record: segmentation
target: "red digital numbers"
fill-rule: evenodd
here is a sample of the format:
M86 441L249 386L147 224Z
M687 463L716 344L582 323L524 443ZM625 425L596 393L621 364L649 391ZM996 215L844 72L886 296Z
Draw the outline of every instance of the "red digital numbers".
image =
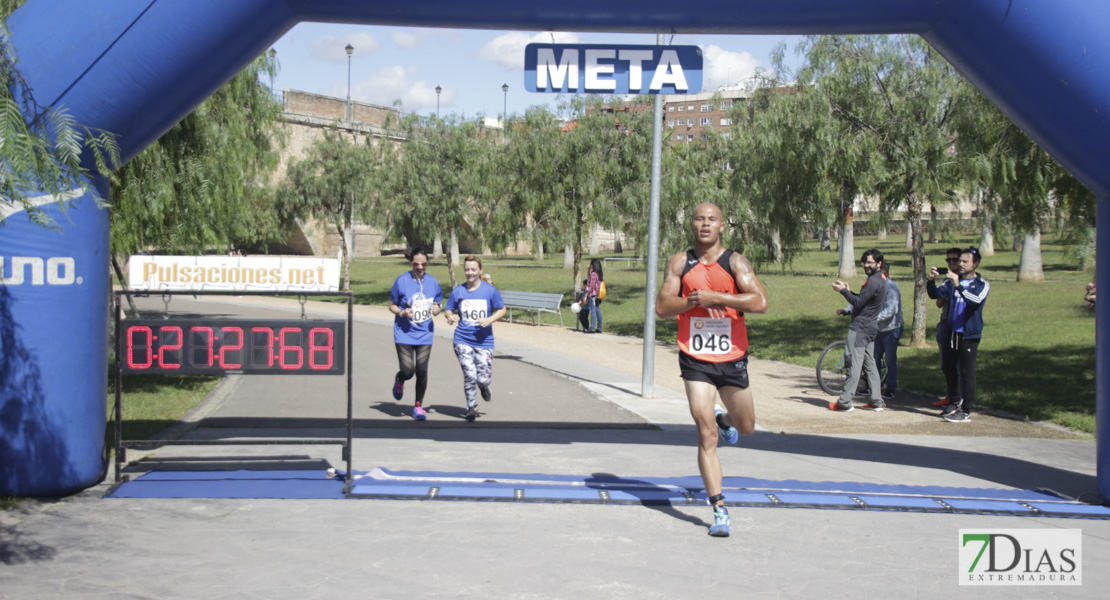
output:
M223 323L199 319L129 320L121 324L120 355L123 359L123 371L130 374L143 373L218 374L227 372L343 374L345 368L343 340L346 324L342 321L239 321Z

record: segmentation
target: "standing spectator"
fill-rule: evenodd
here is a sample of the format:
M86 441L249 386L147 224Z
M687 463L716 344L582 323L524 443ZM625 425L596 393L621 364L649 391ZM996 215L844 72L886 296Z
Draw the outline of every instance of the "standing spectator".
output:
M852 398L857 388L862 371L866 373L870 397L869 408L879 412L885 409L885 404L880 394L881 379L875 362L875 339L878 333L878 316L884 305L887 289L882 271L883 255L876 249L870 249L862 254L862 265L868 277L858 295L852 292L846 282L839 280L833 281L832 288L843 295L851 306L852 317L846 341L850 364L849 375L839 399L829 404L829 410L848 412L853 410Z
M938 286L935 280L939 274L937 268L931 268L928 275L927 292L931 298L944 298L948 304L949 350L945 356L942 365L948 389L948 396L952 401L942 412L943 419L950 422L969 422L977 389L975 372L977 353L983 330L982 309L990 290L989 283L976 273L980 260L978 249L970 248L961 253L957 268L948 270L943 284Z
M884 260L882 264L882 272L886 280L886 295L883 307L877 318L879 331L875 343L875 361L885 360L887 368L887 375L884 388L881 395L884 401L893 399L897 388L897 352L898 344L903 332L903 310L901 294L897 285L889 276L889 263Z
M944 364L949 348L950 335L951 331L948 322L948 305L945 298L936 298L936 306L942 310L936 329L936 339L940 356L941 364ZM958 268L962 250L956 246L947 250L945 259L947 272ZM946 391L946 396L934 402L932 406L946 407L951 404L951 398ZM951 397L960 397L956 395Z
M590 327L586 333L602 333L602 317L599 305L600 301L599 295L601 289L601 285L604 280L601 259L593 258L588 268L588 273L586 289L586 302L589 310L590 320Z
M482 265L480 258L468 255L463 262L466 281L455 288L450 294L445 307L446 320L450 326L458 322L454 335L454 349L464 375L464 391L467 407L466 420L473 421L478 417L477 396L479 391L484 401L491 401L492 358L494 343L492 324L502 318L507 311L498 289L481 279Z

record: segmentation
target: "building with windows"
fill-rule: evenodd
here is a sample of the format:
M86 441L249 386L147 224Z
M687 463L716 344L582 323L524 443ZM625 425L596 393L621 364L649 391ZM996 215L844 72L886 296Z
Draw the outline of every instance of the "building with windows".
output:
M752 96L750 91L733 87L712 92L683 95L663 95L663 114L664 136L672 145L706 139L710 131L716 131L726 136L730 134L734 109L747 104ZM653 110L653 103L650 99L642 103L628 104L619 108L613 108L607 104L602 106L602 110L619 111L626 111L631 114ZM594 110L588 106L587 111Z

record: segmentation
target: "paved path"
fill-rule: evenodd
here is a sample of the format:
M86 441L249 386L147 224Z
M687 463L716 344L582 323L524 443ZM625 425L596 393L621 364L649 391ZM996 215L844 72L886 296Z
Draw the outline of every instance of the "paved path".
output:
M733 509L733 537L724 540L705 536L711 511L706 507L354 500L103 499L108 484L54 502L29 502L0 517L0 598L331 598L343 596L386 598L663 598L737 595L760 597L868 597L895 590L924 598L965 592L987 597L1030 595L1011 588L963 588L958 585L959 529L1079 529L1083 532L1083 586L1036 589L1068 597L1101 597L1110 577L1100 566L1110 555L1110 522L998 516L765 508ZM654 399L639 398L642 342L603 334L590 336L550 326L496 324L495 395L476 424L462 420L461 377L442 326L435 348L427 423L415 423L406 415L411 396L396 404L388 394L396 363L385 311L363 306L356 309L354 468L589 475L606 473L630 478L696 476L694 434L669 347L659 346ZM858 411L845 415L821 412L809 370L757 360L751 366L763 430L721 453L725 474L777 480L840 481L984 488L1049 488L1074 496L1095 492L1094 442L1053 429L1022 423L985 431L959 425L938 426L920 398L902 398L903 408L880 414ZM196 439L263 435L330 436L340 429L344 406L340 378L241 377L227 380L175 433ZM331 446L197 447L166 446L129 470L177 464L187 457L215 465L341 465L340 449ZM288 302L244 297L220 303L173 301L182 310L255 315L300 312ZM984 417L969 425L983 429L1000 420ZM314 314L343 309L311 304ZM906 433L929 427L930 436ZM796 426L782 414L798 415ZM823 422L838 433L822 433Z

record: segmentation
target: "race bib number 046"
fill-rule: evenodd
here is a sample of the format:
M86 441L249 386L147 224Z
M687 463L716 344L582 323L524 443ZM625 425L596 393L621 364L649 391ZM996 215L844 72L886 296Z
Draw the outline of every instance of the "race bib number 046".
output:
M727 318L692 318L690 326L690 350L692 354L703 355L723 355L729 353L732 348L731 341L731 320Z

